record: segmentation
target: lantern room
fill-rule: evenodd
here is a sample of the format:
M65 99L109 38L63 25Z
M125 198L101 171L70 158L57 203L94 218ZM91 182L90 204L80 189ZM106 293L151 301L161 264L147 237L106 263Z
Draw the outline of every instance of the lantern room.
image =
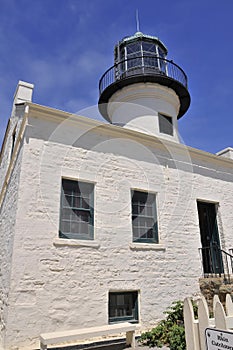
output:
M167 74L166 67L167 69L166 60L167 50L164 44L157 38L152 36L146 35L140 32L136 32L134 36L127 37L122 40L115 46L114 55L114 60L116 67L116 79L121 78L124 76L129 75L144 73L152 71L157 70L162 73Z
M115 45L114 52L114 65L107 70L100 79L99 86L99 108L100 112L105 119L113 124L132 129L178 142L179 141L177 120L185 114L189 107L190 103L190 96L188 90L187 77L183 69L172 61L167 59L168 50L161 40L154 36L146 35L141 32L136 32L133 36L129 36L124 38Z

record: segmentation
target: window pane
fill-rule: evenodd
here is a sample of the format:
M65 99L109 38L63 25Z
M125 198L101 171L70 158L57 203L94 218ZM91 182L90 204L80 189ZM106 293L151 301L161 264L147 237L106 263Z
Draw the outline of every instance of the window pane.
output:
M80 208L81 206L81 198L78 196L74 196L73 199L73 206L77 208Z
M155 44L147 42L143 42L142 45L143 51L146 52L150 52L154 54L156 53L156 49Z
M62 205L65 207L71 207L73 206L72 202L73 198L71 195L65 195L63 201L64 204Z
M127 55L131 53L138 52L142 51L141 50L141 43L139 42L135 43L128 44L126 48L127 48Z
M77 185L73 182L75 181L68 181L64 187L63 185L63 190L65 194L72 195L73 193L73 191L76 186Z
M71 221L75 222L79 222L80 221L79 210L73 209L72 212L71 217Z
M120 60L124 60L125 58L125 51L124 46L122 49L121 47L120 54Z
M152 228L148 230L147 233L147 238L151 238L152 240L154 233Z
M79 224L80 232L81 233L85 235L88 235L89 231L89 224L87 223L82 222Z
M137 67L141 67L142 65L142 58L138 57L134 58L130 57L127 58L129 58L127 62L127 66L129 70L129 68Z
M158 58L154 57L144 57L144 65L147 67L153 68L157 68L158 66Z
M71 232L70 231L70 222L68 221L62 221L61 224L61 228L62 232L67 233Z
M148 216L152 217L153 215L153 210L152 206L147 206L145 211L145 215Z
M78 222L71 222L71 228L70 232L73 233L77 233L79 229L79 227Z
M79 217L80 221L85 222L89 222L90 220L90 213L88 212L84 212L80 211Z
M72 212L69 207L67 210L65 207L62 212L62 219L70 220L72 213Z
M165 53L159 46L158 49L159 57L165 58Z

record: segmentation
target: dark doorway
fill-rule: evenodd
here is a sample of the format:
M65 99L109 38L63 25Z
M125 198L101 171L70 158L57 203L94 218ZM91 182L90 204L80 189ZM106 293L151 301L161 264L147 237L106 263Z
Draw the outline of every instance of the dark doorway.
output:
M197 204L198 210L200 231L202 247L202 257L204 274L219 274L223 273L223 266L221 250L218 230L216 204L212 203L198 201Z

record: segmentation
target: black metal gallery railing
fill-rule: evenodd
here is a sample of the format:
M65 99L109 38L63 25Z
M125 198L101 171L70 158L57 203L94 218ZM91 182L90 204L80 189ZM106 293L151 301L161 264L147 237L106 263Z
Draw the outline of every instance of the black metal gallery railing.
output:
M168 77L178 82L187 88L187 77L184 71L176 64L172 61L164 58L152 55L154 56L139 56L121 61L108 69L103 75L100 80L99 85L99 91L100 95L109 86L114 83L124 79L139 75Z
M201 256L203 271L203 276L206 277L223 277L224 282L227 284L231 283L232 279L233 271L233 255L221 249L220 249L218 245L214 244L214 245L207 247L199 248L199 251Z

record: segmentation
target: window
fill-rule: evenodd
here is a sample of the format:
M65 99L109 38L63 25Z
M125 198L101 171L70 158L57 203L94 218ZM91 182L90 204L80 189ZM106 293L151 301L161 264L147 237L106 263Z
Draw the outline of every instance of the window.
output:
M109 323L119 322L126 321L134 322L138 322L138 294L137 290L132 292L110 292L109 295Z
M94 221L93 200L94 194L93 196L94 184L84 182L62 179L61 205L60 216L60 225L59 236L60 238L81 239L93 239L93 227Z
M133 242L158 243L158 231L157 224L156 205L156 201L155 194L133 190L132 193L132 215L133 237Z
M172 118L159 113L158 115L159 121L159 129L161 133L167 134L173 136L173 127Z
M12 135L12 139L11 152L11 156L10 157L12 158L14 150L16 137L16 128L15 128Z

